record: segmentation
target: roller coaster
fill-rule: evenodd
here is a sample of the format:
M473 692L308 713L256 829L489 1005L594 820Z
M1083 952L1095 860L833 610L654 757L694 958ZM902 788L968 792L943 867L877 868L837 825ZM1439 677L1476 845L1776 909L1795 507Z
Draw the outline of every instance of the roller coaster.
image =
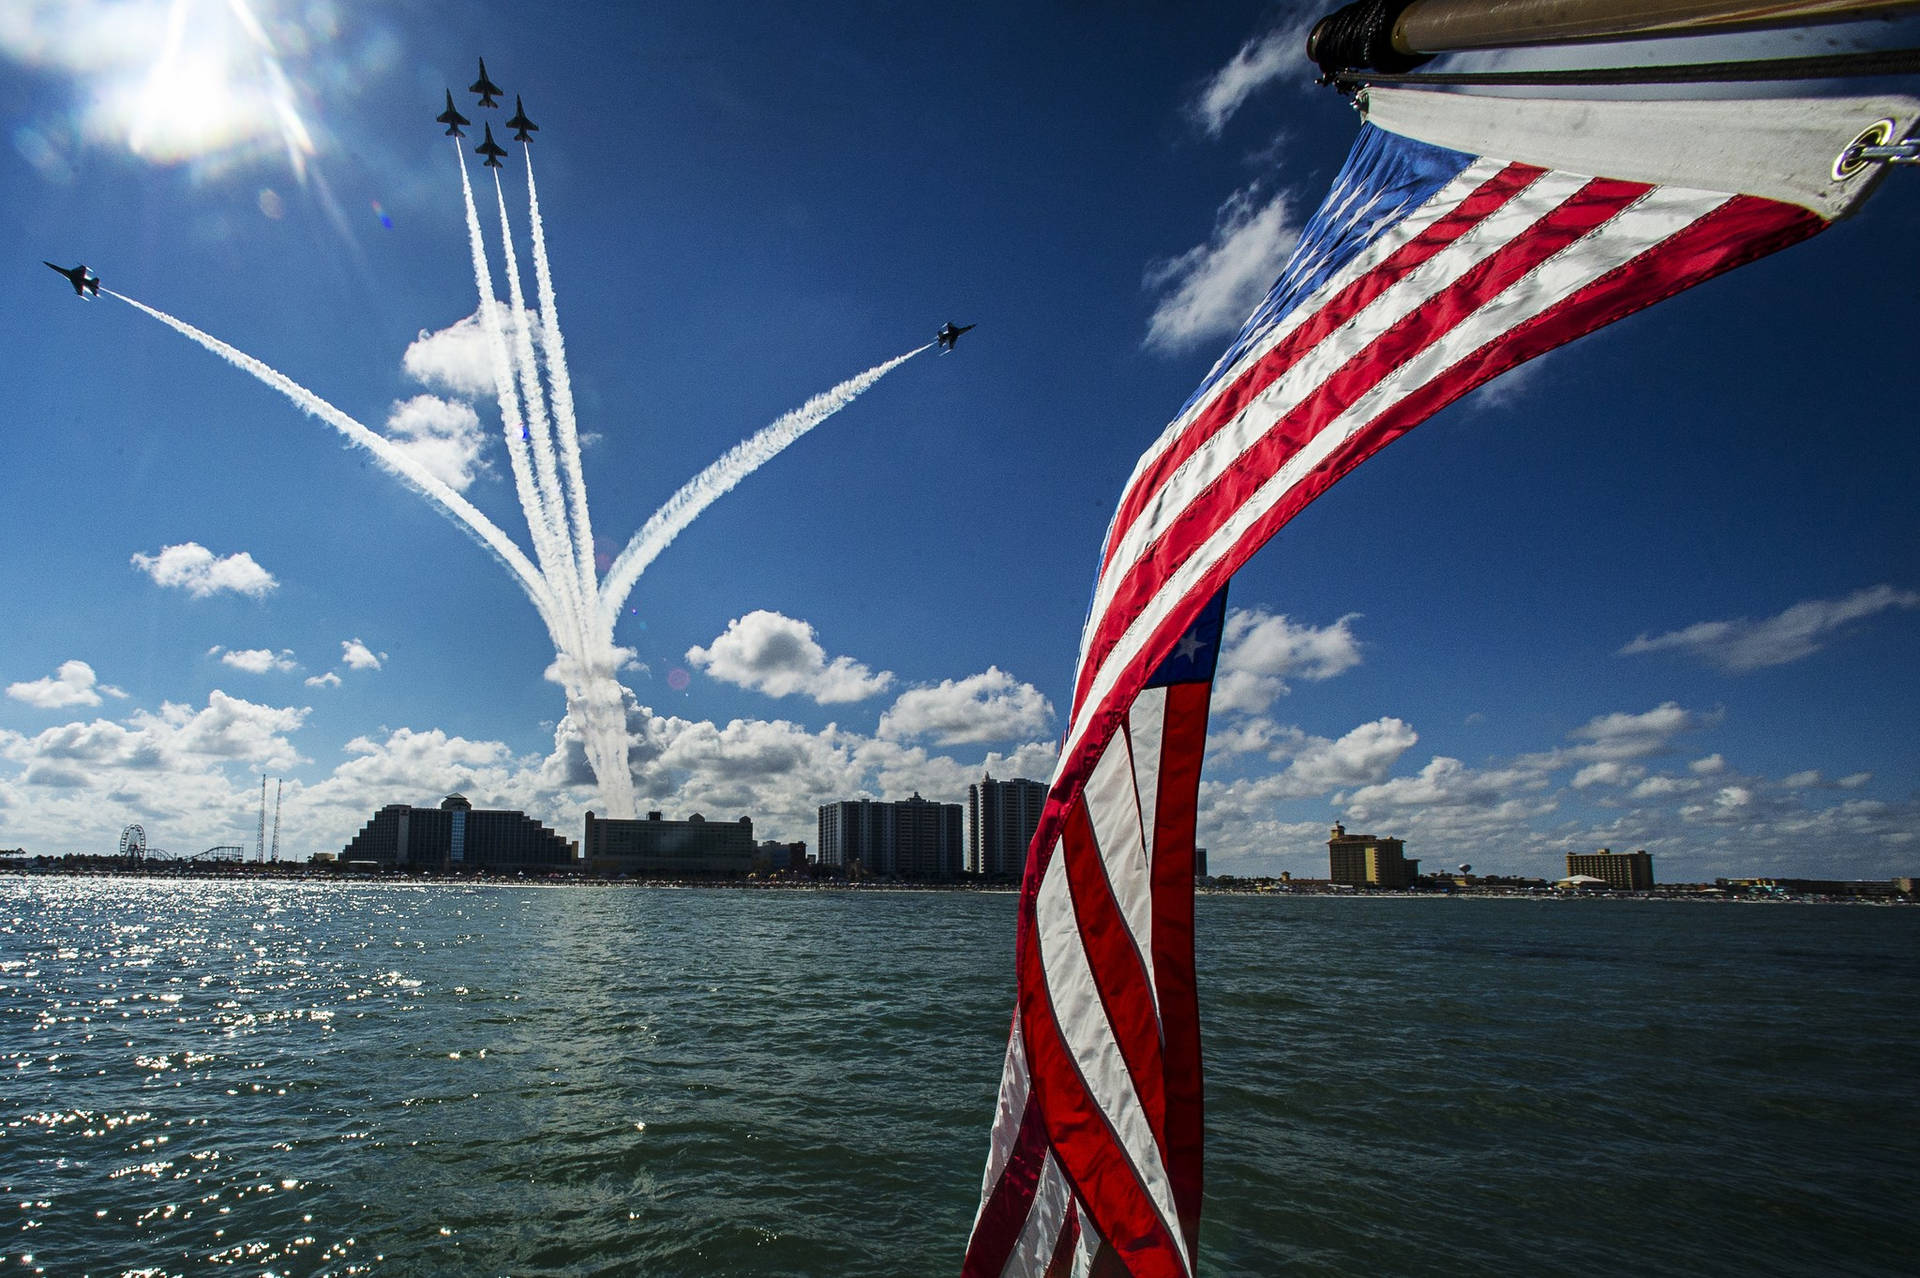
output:
M119 840L119 856L136 860L201 861L225 861L238 862L245 860L245 848L239 845L217 845L196 853L175 853L149 845L144 828L137 822L125 827Z

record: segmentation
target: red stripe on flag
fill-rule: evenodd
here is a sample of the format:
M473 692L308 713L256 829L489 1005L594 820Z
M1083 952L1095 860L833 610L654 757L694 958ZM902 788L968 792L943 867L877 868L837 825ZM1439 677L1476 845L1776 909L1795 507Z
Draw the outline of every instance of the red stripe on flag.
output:
M1043 1278L1071 1278L1075 1253L1079 1239L1078 1204L1070 1201L1055 1247L1044 1272Z
M1197 1258L1198 1230L1203 1191L1204 1106L1201 1045L1194 960L1194 851L1197 796L1207 728L1212 683L1188 683L1168 687L1161 756L1151 877L1154 911L1152 954L1162 1027L1167 1115L1164 1147L1180 1226L1191 1254Z
M1534 166L1511 163L1375 267L1347 285L1277 345L1234 379L1154 462L1130 483L1115 517L1102 558L1104 571L1126 531L1179 466L1227 423L1235 419L1261 390L1293 367L1302 356L1381 295L1499 209L1547 171Z
M1125 1152L1106 1114L1092 1096L1059 1029L1041 967L1037 937L1028 936L1022 946L1018 981L1021 1016L1031 1073L1029 1102L1044 1114L1055 1158L1080 1202L1087 1206L1108 1241L1127 1259L1132 1278L1188 1278L1181 1263L1179 1245Z
M1063 838L1066 874L1080 940L1105 1015L1147 1118L1158 1153L1164 1163L1166 1109L1159 1023L1148 980L1147 957L1140 952L1117 901L1102 858L1083 794L1067 821ZM1125 740L1117 735L1110 748L1125 749ZM1128 819L1138 823L1138 816L1129 812Z
M1402 318L1317 387L1187 505L1127 571L1098 622L1077 680L1072 718L1077 720L1088 688L1121 635L1160 590L1169 575L1295 453L1386 376L1433 344L1520 278L1614 216L1650 189L1646 184L1597 179L1589 182L1509 243Z
M1026 1226L1049 1147L1039 1107L1033 1103L1030 1088L1013 1149L975 1225L963 1265L962 1278L1000 1278Z

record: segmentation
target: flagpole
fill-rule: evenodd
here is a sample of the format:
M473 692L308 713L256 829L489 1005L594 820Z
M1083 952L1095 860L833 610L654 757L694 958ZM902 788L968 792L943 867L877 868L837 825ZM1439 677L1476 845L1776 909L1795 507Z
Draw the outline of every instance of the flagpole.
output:
M1680 35L1739 27L1765 27L1886 16L1920 9L1915 0L1417 0L1402 13L1394 28L1394 45L1404 53L1430 53L1576 40Z
M1321 19L1308 38L1308 57L1323 65L1371 66L1381 70L1404 70L1430 56L1449 52L1590 40L1642 38L1887 17L1920 11L1920 0L1410 0L1360 0ZM1354 37L1367 52L1354 59ZM1383 49L1378 36L1389 35ZM1390 21L1390 33L1379 28Z

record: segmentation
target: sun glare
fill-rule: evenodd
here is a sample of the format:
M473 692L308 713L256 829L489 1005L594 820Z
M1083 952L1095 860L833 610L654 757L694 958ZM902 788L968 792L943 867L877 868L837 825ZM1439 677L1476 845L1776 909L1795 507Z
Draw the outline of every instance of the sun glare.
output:
M313 135L302 114L296 82L284 66L274 32L298 32L278 19L270 6L242 0L133 0L116 4L71 3L50 20L70 37L54 47L82 44L96 51L82 78L88 92L80 117L86 135L125 146L134 156L162 164L192 162L222 165L283 151L298 181L305 182L307 161L316 151ZM294 39L296 54L306 41Z

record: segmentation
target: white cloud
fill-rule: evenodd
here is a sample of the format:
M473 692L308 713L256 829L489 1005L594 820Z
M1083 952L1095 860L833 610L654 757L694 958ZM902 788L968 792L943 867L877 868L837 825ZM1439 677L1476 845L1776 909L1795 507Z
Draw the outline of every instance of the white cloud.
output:
M386 435L397 447L454 490L463 493L486 466L483 456L486 440L478 415L469 403L423 394L393 404L386 426Z
M224 665L249 673L257 674L291 671L299 664L291 650L283 650L277 654L269 649L235 650L222 651L217 645L210 655L217 654Z
M245 551L219 558L195 541L163 547L155 556L135 552L130 563L150 576L159 586L183 588L196 598L206 598L225 590L259 599L276 588L279 583Z
M1347 796L1347 806L1354 816L1363 820L1389 813L1406 813L1451 806L1501 811L1518 795L1541 789L1545 782L1527 769L1473 769L1454 757L1436 756L1415 776L1397 778L1362 788Z
M1306 36L1318 16L1318 9L1309 9L1288 23L1245 42L1230 61L1209 80L1189 109L1208 134L1218 136L1234 113L1257 91L1276 80L1291 79L1302 85L1312 83L1318 71L1305 57Z
M901 695L879 721L877 736L902 741L926 736L941 745L1029 739L1044 732L1054 712L1050 703L1037 689L992 666L986 672L911 690Z
M1182 352L1233 334L1264 297L1299 238L1300 227L1292 217L1292 198L1284 191L1266 197L1257 182L1232 194L1218 212L1210 240L1172 258L1150 264L1143 279L1147 289L1162 294L1150 319L1144 347L1161 352Z
M1646 777L1632 788L1628 797L1635 800L1647 800L1698 791L1702 783L1696 780L1660 775Z
M1361 663L1360 645L1350 626L1359 614L1349 614L1324 629L1291 622L1286 616L1270 614L1263 609L1245 610L1229 609L1223 633L1223 652L1211 702L1217 712L1264 713L1278 697L1289 692L1287 677L1319 681L1332 678Z
M1747 618L1701 622L1657 637L1640 636L1619 650L1619 656L1665 651L1678 651L1697 656L1729 673L1745 673L1798 660L1812 654L1847 625L1890 609L1920 608L1920 594L1881 584L1835 600L1810 600L1793 605L1777 615L1756 622Z
M718 680L778 697L799 693L822 705L858 701L885 691L894 681L891 672L872 673L867 666L842 655L829 661L810 623L767 610L756 610L729 622L727 630L707 647L694 646L685 653L689 664Z
M9 787L54 786L86 795L86 806L39 811L41 828L58 832L65 822L77 829L97 829L126 803L110 795L137 795L138 805L155 812L171 812L200 825L233 808L225 778L227 768L286 770L306 762L290 739L306 719L307 709L260 705L213 690L202 709L165 702L158 713L138 710L121 723L103 719L54 726L31 737L0 730L0 758L19 766L20 774L14 783L0 777L0 803L20 816L27 792Z
M438 331L421 330L403 355L403 370L410 376L427 386L467 396L491 396L495 391L493 350L482 310ZM491 303L497 321L505 332L513 314L510 306L498 301ZM530 310L524 314L537 339L539 330L537 314Z
M1725 759L1720 753L1717 752L1690 762L1688 767L1696 776L1706 776L1718 774L1726 770L1727 766Z
M381 670L387 653L375 653L357 637L349 640L341 641L343 662L348 668L358 670Z
M329 671L321 674L308 677L304 682L307 687L339 687L343 681L337 673Z
M1283 769L1239 782L1242 798L1266 803L1296 799L1323 798L1342 788L1381 782L1401 756L1418 741L1418 734L1402 719L1387 717L1357 726L1337 739L1311 735L1293 727L1280 727L1259 719L1208 737L1208 758L1224 758L1229 752L1258 751L1271 761L1287 763Z
M1569 784L1577 791L1595 786L1621 787L1640 780L1646 775L1645 767L1623 763L1617 760L1604 760L1587 765L1576 772Z
M55 709L73 706L96 706L101 704L101 693L122 699L128 695L116 687L97 683L94 670L88 663L78 660L69 660L61 664L53 676L10 684L5 691L10 698L41 709Z
M1623 763L1641 760L1672 751L1675 737L1718 723L1719 713L1705 714L1690 711L1670 701L1644 713L1616 712L1598 716L1568 734L1580 744L1541 753L1521 756L1515 763L1528 769L1544 772L1568 766L1607 762Z

